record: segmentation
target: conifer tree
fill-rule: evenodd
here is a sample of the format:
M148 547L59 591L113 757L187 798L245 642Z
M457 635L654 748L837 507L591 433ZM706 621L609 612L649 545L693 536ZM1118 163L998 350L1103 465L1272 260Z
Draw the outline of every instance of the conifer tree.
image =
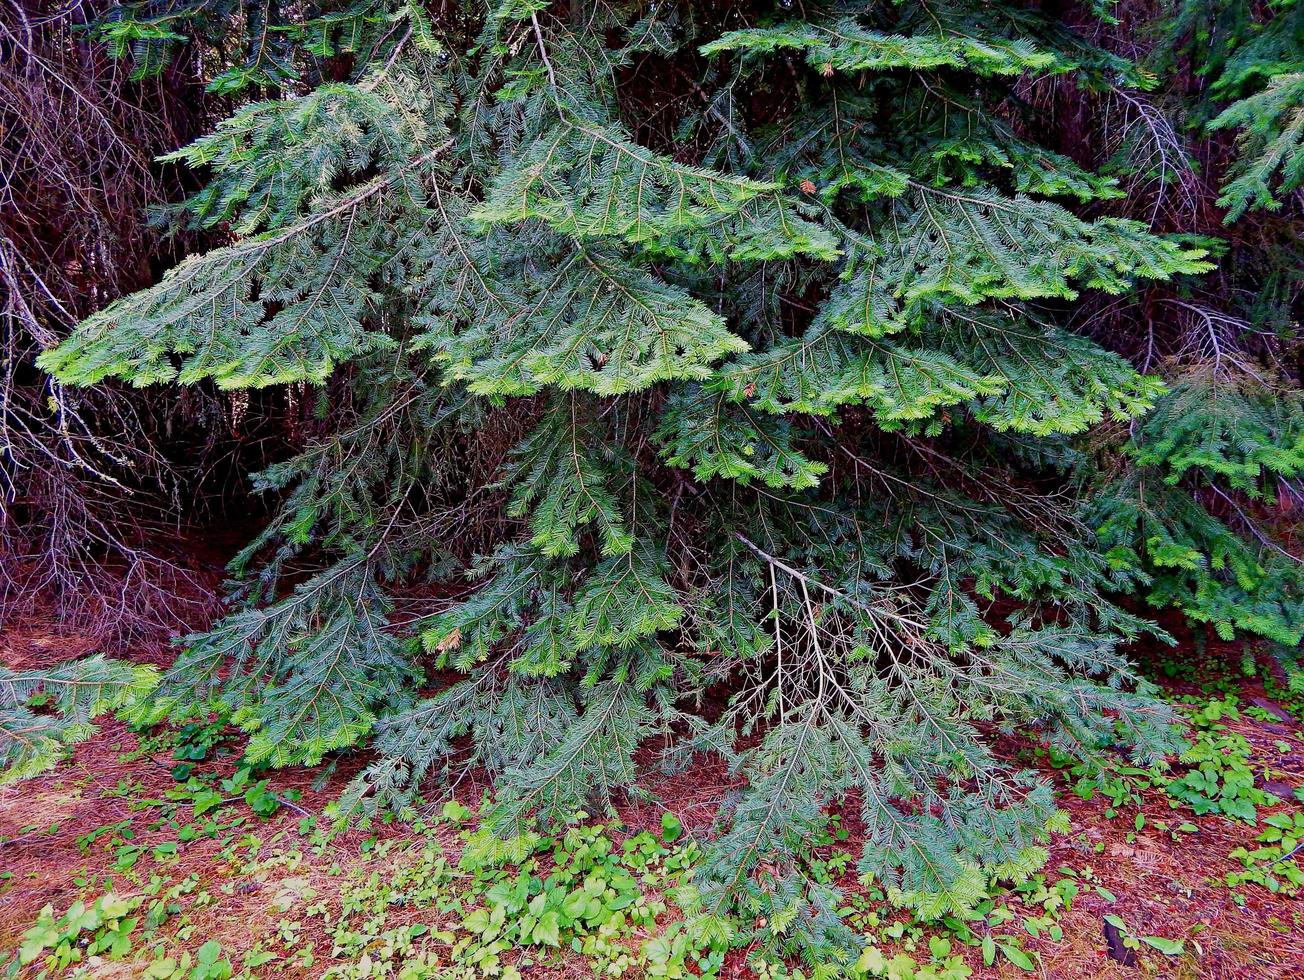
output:
M133 665L96 655L46 669L13 670L0 666L0 783L32 776L55 765L69 745L89 738L96 730L92 722L98 716L137 704L152 688L157 678L153 668Z
M1150 212L1152 224L1217 235L1218 270L1214 276L1179 280L1144 293L1123 321L1142 343L1129 344L1138 362L1164 374L1168 391L1136 426L1121 451L1093 477L1101 491L1091 514L1113 561L1140 568L1148 578L1144 591L1151 605L1176 607L1228 640L1241 633L1268 639L1290 660L1304 635L1304 561L1285 544L1273 524L1287 523L1304 501L1304 399L1299 324L1303 286L1299 241L1304 209L1300 147L1304 90L1296 84L1304 65L1304 5L1292 2L1263 7L1249 3L1188 0L1179 6L1150 62L1163 87L1145 102L1134 98L1124 118L1116 163L1129 165L1128 192ZM1167 103L1177 126L1154 114L1158 102ZM1201 168L1200 156L1223 163Z
M1126 304L1157 283L1176 289L1212 270L1207 244L1120 213L1127 178L1092 171L1047 144L1033 84L1070 84L1096 98L1134 98L1151 77L1051 12L1005 2L704 5L524 0L442 6L370 0L357 5L308 4L287 23L247 19L248 54L214 84L250 101L178 156L208 178L175 220L230 235L229 244L189 257L156 284L93 315L41 362L65 383L214 384L227 390L278 386L318 404L319 435L256 478L278 506L268 526L233 562L232 613L186 643L151 703L158 719L220 706L251 733L250 757L286 766L366 743L379 755L343 800L350 813L411 807L450 766L482 765L498 778L490 826L506 834L632 793L648 762L682 767L704 752L725 757L747 786L724 810L701 886L709 914L743 908L767 941L824 951L849 945L832 890L808 874L805 842L834 800L856 806L867 830L860 865L906 902L960 910L992 869L1032 863L1055 811L1047 787L993 755L984 733L1019 728L1086 760L1121 742L1145 759L1171 746L1170 720L1121 648L1153 626L1117 601L1152 582L1146 561L1187 576L1173 600L1190 611L1242 539L1201 508L1211 551L1163 539L1130 486L1149 468L1189 506L1200 506L1180 485L1196 467L1254 495L1264 474L1299 475L1299 412L1238 381L1238 412L1215 429L1184 427L1192 406L1225 394L1216 384L1165 385L1079 327L1092 301ZM147 73L188 35L231 55L242 48L229 5L148 3L120 7L102 33ZM1297 186L1285 142L1251 127L1247 184L1226 190L1235 202ZM1271 572L1236 566L1243 604L1277 605L1224 621L1289 640ZM1090 439L1128 427L1141 434L1123 475L1094 466ZM412 603L410 585L440 580L442 599Z

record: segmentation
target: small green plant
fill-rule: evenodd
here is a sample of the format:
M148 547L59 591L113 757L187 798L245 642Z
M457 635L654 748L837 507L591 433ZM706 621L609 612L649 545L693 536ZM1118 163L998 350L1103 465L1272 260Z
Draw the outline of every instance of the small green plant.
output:
M1076 761L1053 749L1039 750L1055 768L1064 769L1073 780L1073 791L1084 800L1102 796L1107 802L1105 817L1113 819L1129 808L1136 811L1133 818L1137 831L1145 825L1144 807L1146 791L1160 789L1169 797L1170 807L1188 806L1197 815L1218 814L1253 825L1260 809L1280 802L1276 796L1256 786L1256 775L1252 765L1253 747L1243 735L1228 728L1225 722L1240 720L1241 713L1234 695L1185 705L1190 727L1186 748L1171 762L1163 760L1147 768L1117 764L1102 768L1095 764Z
M1251 766L1252 747L1245 737L1220 723L1224 720L1239 720L1240 712L1233 698L1209 700L1190 714L1193 729L1190 747L1180 755L1178 762L1188 769L1179 776L1161 783L1170 797L1191 807L1197 815L1216 813L1248 823L1256 822L1259 807L1271 806L1279 802L1277 797L1255 786L1255 774Z
M1238 847L1228 856L1241 862L1243 870L1233 872L1227 876L1227 884L1236 889L1246 884L1257 884L1274 893L1297 894L1304 885L1304 871L1300 868L1297 858L1304 846L1304 812L1297 811L1274 813L1264 819L1265 828L1256 838L1259 848Z
M1105 914L1105 921L1116 928L1121 936L1124 947L1129 949L1138 950L1145 946L1155 950L1166 956L1181 956L1185 951L1185 942L1158 936L1134 936L1124 920L1115 914Z
M566 956L580 956L597 975L615 977L628 974L672 980L717 974L733 933L732 927L703 913L700 894L686 880L701 858L696 844L685 840L679 819L667 813L658 836L645 831L618 840L617 825L572 822L551 838L532 833L505 840L467 825L461 833L463 850L456 864L449 863L428 827L419 828L419 837L397 848L386 840L365 851L361 874L341 887L338 905L320 900L306 907L307 914L324 920L334 960L342 960L324 975L334 980L383 974L409 979L472 980L484 976L515 980L539 965ZM442 808L443 823L468 825L473 812L460 803ZM420 920L395 926L387 920L394 907L417 910ZM278 940L287 948L297 942L298 924L284 923ZM386 872L367 870L376 861L384 861Z
M140 753L151 753L169 749L177 763L172 769L173 776L180 782L187 780L195 770L197 763L208 760L219 746L226 732L226 718L220 717L213 720L196 720L185 723L175 728L165 727L146 728L140 744Z
M215 941L209 940L201 945L193 955L188 950L176 955L162 955L145 965L142 975L147 980L228 980L233 974L233 967L229 958L222 956L222 946Z
M607 826L570 826L553 845L550 872L541 875L533 858L513 871L490 871L498 879L484 895L484 904L470 912L460 924L473 938L458 954L477 962L511 948L570 946L585 955L606 976L620 976L632 969L640 958L640 951L623 942L633 931L654 932L657 918L668 910L665 898L646 894L638 875L660 879L665 871L673 877L695 859L695 845L676 855L648 832L633 836L619 849L612 843ZM707 935L692 922L656 938L641 951L660 976L683 976L687 959L695 956L699 968L710 964L700 941ZM494 868L497 862L491 851L485 863L474 850L461 861L461 867L484 872ZM663 835L678 839L682 830L677 819L663 821ZM676 892L681 904L693 907L697 896L688 889Z
M35 965L47 971L60 971L90 956L102 956L114 960L123 959L132 951L133 937L141 918L135 914L142 902L140 897L127 898L110 893L100 896L88 905L80 901L74 902L63 915L57 917L49 904L42 909L34 926L25 932L10 968L10 976L17 975L20 968Z

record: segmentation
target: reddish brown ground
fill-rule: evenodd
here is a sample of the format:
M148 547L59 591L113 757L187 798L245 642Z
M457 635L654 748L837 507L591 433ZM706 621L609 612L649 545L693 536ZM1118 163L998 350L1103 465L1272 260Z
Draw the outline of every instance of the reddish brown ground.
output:
M1187 939L1188 949L1198 944L1200 955L1175 961L1163 957L1145 956L1145 974L1158 976L1297 980L1304 975L1304 897L1285 898L1251 885L1237 890L1247 901L1238 907L1222 878L1242 865L1226 856L1238 846L1251 845L1256 830L1217 816L1195 817L1187 810L1171 810L1163 792L1150 791L1144 809L1151 823L1127 843L1130 820L1105 820L1102 800L1085 801L1067 792L1060 802L1072 814L1072 833L1053 845L1050 866L1089 864L1119 901L1111 906L1092 892L1084 892L1063 921L1066 942L1036 944L1050 977L1131 977L1138 973L1107 958L1102 935L1102 916L1109 911L1122 917L1135 933ZM1304 741L1297 726L1287 735L1248 719L1228 725L1244 734L1255 747L1255 763L1271 763L1276 775L1293 787L1304 784ZM1200 831L1176 841L1152 827L1155 818L1196 824ZM1292 749L1287 757L1277 752L1276 741L1287 741ZM1105 843L1104 853L1094 853L1098 843ZM1190 931L1199 923L1203 931Z
M1111 905L1087 888L1062 920L1063 941L1025 939L1025 947L1039 951L1047 978L1199 977L1262 980L1304 977L1304 898L1277 897L1255 886L1244 887L1245 906L1238 906L1220 879L1240 866L1226 855L1254 838L1254 830L1218 817L1193 818L1187 811L1171 811L1163 794L1154 791L1145 808L1151 822L1128 843L1131 819L1106 820L1102 800L1085 801L1066 791L1062 805L1072 813L1073 833L1054 842L1049 867L1089 868L1118 901ZM61 912L76 898L97 894L114 858L112 852L96 846L84 854L76 839L107 824L135 817L136 843L153 844L175 839L174 829L144 830L147 817L128 808L131 798L160 796L175 785L168 755L125 762L119 757L138 748L136 737L121 723L110 721L62 767L26 783L0 788L0 870L11 875L0 881L0 965L45 903ZM230 866L218 861L219 841L202 839L186 845L167 871L174 879L196 871L217 902L190 916L197 926L190 947L215 937L228 952L246 948L251 937L269 931L283 914L270 903L307 885L328 893L333 880L325 873L330 864L356 862L361 833L339 838L328 852L294 869L276 869L221 891L232 882ZM705 833L729 782L723 767L702 767L652 787L666 808L676 813L690 833ZM1272 768L1272 778L1293 788L1304 784L1304 738L1300 726L1244 720L1233 725L1254 744L1256 768ZM34 623L0 636L0 663L25 666L85 654L93 645L83 637L61 635L56 627ZM1186 939L1191 954L1178 958L1143 952L1140 967L1124 967L1107 957L1101 917L1109 911L1122 917L1135 933ZM273 775L274 789L302 791L301 809L316 814L335 797L362 760L346 760L324 787L313 791L314 772L290 771ZM270 820L250 823L248 830L267 843L282 833L295 840L300 813L284 808ZM1201 830L1176 842L1153 827L1154 818L1195 822ZM661 806L644 804L623 814L629 826L660 824ZM728 960L730 976L749 976L746 952L734 952ZM1029 976L1012 968L984 970L977 959L975 976ZM319 957L318 966L304 974L286 969L265 976L316 975L330 962ZM482 787L465 784L458 791L467 801L478 801ZM130 968L117 964L97 976L132 976ZM142 651L139 660L166 660L166 649ZM128 796L114 795L117 786L135 782L141 787ZM401 826L379 827L381 837L401 837ZM321 920L302 918L309 939ZM1265 697L1261 687L1245 689L1244 697ZM565 975L586 975L578 964Z

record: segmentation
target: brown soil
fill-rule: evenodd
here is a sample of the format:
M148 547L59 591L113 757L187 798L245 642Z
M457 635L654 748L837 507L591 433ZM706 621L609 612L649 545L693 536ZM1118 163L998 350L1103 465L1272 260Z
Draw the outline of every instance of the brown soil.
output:
M1202 977L1287 980L1304 976L1304 897L1275 896L1256 886L1241 888L1246 902L1239 906L1221 879L1240 865L1226 857L1233 848L1251 843L1255 830L1216 816L1195 818L1186 810L1170 811L1166 796L1156 791L1146 800L1147 827L1135 832L1130 809L1126 819L1105 819L1105 802L1064 792L1061 803L1072 815L1072 834L1054 841L1049 867L1091 868L1095 880L1118 898L1111 904L1087 887L1062 919L1063 941L1025 937L1024 947L1040 953L1046 978ZM77 840L110 823L134 819L135 843L150 846L176 839L173 828L148 829L149 815L130 809L132 799L160 797L175 785L170 756L121 760L140 746L135 736L121 722L109 721L98 736L78 746L67 763L33 780L0 788L0 870L10 875L0 882L0 962L47 903L59 913L76 899L96 895L112 871L113 851L100 845L82 846ZM309 888L326 895L338 884L327 868L357 860L361 833L339 837L324 856L306 855L303 864L234 880L230 864L219 860L220 840L200 839L186 845L166 870L173 880L195 872L216 902L190 916L196 927L189 946L216 938L228 953L247 948L252 938L270 932L289 906L301 905ZM690 834L706 834L716 807L733 785L724 766L706 765L680 776L650 784L659 802L630 806L621 816L630 827L659 825L663 808L677 814ZM300 790L300 803L236 831L254 833L264 843L292 835L302 814L319 814L365 761L356 755L345 758L323 786L313 789L315 772L294 769L272 775L273 790ZM1269 769L1278 791L1304 785L1304 730L1295 722L1260 722L1247 718L1233 725L1254 744L1256 769ZM92 645L83 637L62 635L52 624L31 623L0 638L0 661L11 667L48 663L87 653ZM1136 933L1186 939L1188 954L1174 959L1143 951L1139 966L1127 967L1109 958L1102 929L1105 913L1120 915ZM1199 832L1175 841L1152 825L1155 818L1197 824ZM977 977L1030 976L1011 967L986 969L964 949ZM727 960L729 977L748 978L747 951L734 951ZM330 963L328 945L319 944L318 968L298 973L285 968L275 975L317 976ZM477 802L485 786L467 780L456 791L467 802ZM1242 696L1272 706L1260 686L1245 686ZM373 831L383 837L402 837L400 825L380 826ZM158 663L166 650L143 650L137 659ZM205 769L234 768L234 755L226 762L204 762ZM131 976L118 964L101 976ZM321 920L303 919L308 939ZM564 971L565 976L587 976L580 965ZM1207 653L1239 655L1239 649Z

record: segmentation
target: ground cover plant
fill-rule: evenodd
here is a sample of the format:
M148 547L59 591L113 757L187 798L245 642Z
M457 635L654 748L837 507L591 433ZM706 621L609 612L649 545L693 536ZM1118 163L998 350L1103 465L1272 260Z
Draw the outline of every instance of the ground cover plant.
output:
M1121 763L1089 775L1032 740L1015 738L997 752L1035 767L1056 786L1066 817L1040 856L974 881L961 909L943 900L907 911L882 882L856 873L854 856L862 831L853 807L830 813L808 840L805 872L844 888L837 914L862 945L852 961L785 959L757 937L747 916L710 916L697 883L713 833L710 814L729 785L718 771L647 784L660 802L627 803L615 819L579 814L542 832L506 839L486 829L489 783L465 781L412 824L385 818L344 823L337 803L348 772L324 783L310 770L272 772L248 761L239 731L219 723L138 730L110 721L106 737L79 747L70 766L38 778L38 805L12 785L0 793L0 844L8 858L0 887L2 969L15 976L278 977L512 977L521 976L894 977L900 980L1000 976L1115 977L1142 975L1291 977L1297 972L1304 878L1297 859L1303 815L1300 725L1280 723L1284 704L1264 695L1277 668L1259 663L1247 678L1234 648L1213 654L1197 677L1165 682L1165 695L1190 722L1191 752L1144 770ZM1208 803L1239 796L1238 773L1255 773L1256 812L1232 817ZM1245 746L1211 767L1207 750L1231 740ZM1209 797L1192 797L1189 777L1208 776Z
M346 766L331 822L430 819L430 802L469 777L492 781L458 872L430 857L394 893L449 914L482 884L496 897L437 938L456 952L433 966L408 956L423 933L383 931L391 969L506 972L522 948L571 946L602 972L718 973L739 945L763 951L766 977L794 968L910 975L871 940L864 888L921 922L966 921L1004 887L1040 897L1025 934L1059 930L1086 872L1044 877L1052 835L1067 830L1054 772L1119 815L1154 791L1200 815L1264 826L1236 854L1235 885L1294 890L1300 822L1255 772L1235 701L1175 705L1132 659L1188 633L1247 643L1246 663L1288 690L1304 625L1304 577L1292 534L1304 456L1298 308L1302 6L1187 2L1175 11L998 3L312 3L294 7L149 1L104 8L78 39L142 85L202 75L213 125L160 160L170 192L151 231L187 257L69 328L58 297L9 308L21 429L13 487L34 487L30 459L52 444L62 467L125 492L191 484L185 511L256 517L234 549L224 614L185 636L158 672L108 659L0 666L0 759L15 777L42 772L112 710L138 728L191 726L171 791L198 821L239 798L257 817L300 805L271 788L274 769ZM649 780L716 765L730 783L700 841L675 849L671 824L622 853L601 849L576 813L609 814L649 793ZM146 898L107 894L39 917L15 968L131 952ZM963 943L989 967L1034 963L1014 936L961 928L925 939L897 921L907 960L926 941L934 976L964 975ZM65 534L30 492L5 520L7 581L25 582ZM177 588L174 567L136 549L134 532L76 544L125 579L164 567L152 589ZM1115 919L1117 956L1182 954L1184 944ZM201 766L229 721L243 731L239 770L203 781ZM237 968L217 945L169 958L177 976L224 976ZM185 424L150 426L130 456L132 386ZM855 826L854 850L812 857L834 814ZM76 511L95 527L127 504L115 490ZM51 279L25 259L10 278L15 296ZM344 951L355 910L323 913ZM125 871L146 852L123 838ZM1201 648L1173 654L1179 675Z

